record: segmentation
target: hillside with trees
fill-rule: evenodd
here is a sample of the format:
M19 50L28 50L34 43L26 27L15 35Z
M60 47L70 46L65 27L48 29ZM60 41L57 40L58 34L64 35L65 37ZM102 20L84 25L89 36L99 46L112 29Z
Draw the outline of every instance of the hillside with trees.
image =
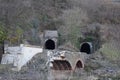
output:
M58 30L59 34L59 46L66 46L66 44L71 46L76 50L74 51L79 51L80 45L81 42L88 41L93 42L95 45L96 50L95 53L101 53L104 57L106 59L114 63L119 63L118 65L120 68L120 57L119 59L120 53L120 44L119 46L120 40L120 2L116 0L0 0L0 52L2 51L4 44L15 45L19 45L20 43L24 43L26 40L29 44L36 45L40 45L41 43L40 35L42 34L44 30Z

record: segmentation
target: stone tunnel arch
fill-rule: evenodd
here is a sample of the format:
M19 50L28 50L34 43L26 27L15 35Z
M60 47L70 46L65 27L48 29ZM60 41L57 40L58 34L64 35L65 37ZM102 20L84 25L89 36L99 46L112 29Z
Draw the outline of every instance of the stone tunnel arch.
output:
M92 50L91 46L92 47L91 43L87 42L83 43L82 43L80 47L80 52L84 52L88 54L91 54L91 48Z
M70 63L66 60L55 60L52 62L53 66L52 69L55 70L72 70L72 67Z
M84 65L81 60L78 60L76 64L75 69L80 69L84 67Z
M45 49L54 50L55 48L55 42L53 40L49 39L45 42Z

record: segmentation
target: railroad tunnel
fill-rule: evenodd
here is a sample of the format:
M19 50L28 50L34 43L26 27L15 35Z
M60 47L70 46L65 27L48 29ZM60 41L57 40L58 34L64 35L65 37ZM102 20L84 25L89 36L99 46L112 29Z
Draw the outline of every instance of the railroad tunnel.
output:
M80 48L80 52L84 52L88 54L91 54L91 49L92 45L90 43L86 42L87 43L82 43Z
M84 67L83 63L79 60L78 62L77 60L76 67L74 68L79 69Z
M72 70L71 64L66 60L55 60L52 62L53 66L52 69L55 70Z
M45 42L45 49L54 50L55 48L55 42L53 40L49 39Z

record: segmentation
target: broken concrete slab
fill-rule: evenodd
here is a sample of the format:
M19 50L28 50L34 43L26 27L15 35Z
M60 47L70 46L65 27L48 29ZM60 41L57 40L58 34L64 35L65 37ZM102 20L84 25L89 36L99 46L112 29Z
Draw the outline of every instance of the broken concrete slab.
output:
M43 52L43 49L39 46L34 46L21 44L20 46L9 47L5 47L5 53L2 58L1 64L14 64L12 65L16 67L16 69L14 69L19 71L23 65L24 66L28 61L29 63L29 59L30 61L32 57L37 54Z

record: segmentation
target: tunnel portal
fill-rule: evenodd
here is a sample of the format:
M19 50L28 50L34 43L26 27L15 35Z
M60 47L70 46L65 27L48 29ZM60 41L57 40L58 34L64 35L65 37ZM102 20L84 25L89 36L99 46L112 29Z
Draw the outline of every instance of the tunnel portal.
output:
M88 43L84 43L81 45L80 52L84 52L88 54L91 54L91 45Z
M50 39L46 41L45 44L45 49L54 50L55 48L55 42L52 40Z

